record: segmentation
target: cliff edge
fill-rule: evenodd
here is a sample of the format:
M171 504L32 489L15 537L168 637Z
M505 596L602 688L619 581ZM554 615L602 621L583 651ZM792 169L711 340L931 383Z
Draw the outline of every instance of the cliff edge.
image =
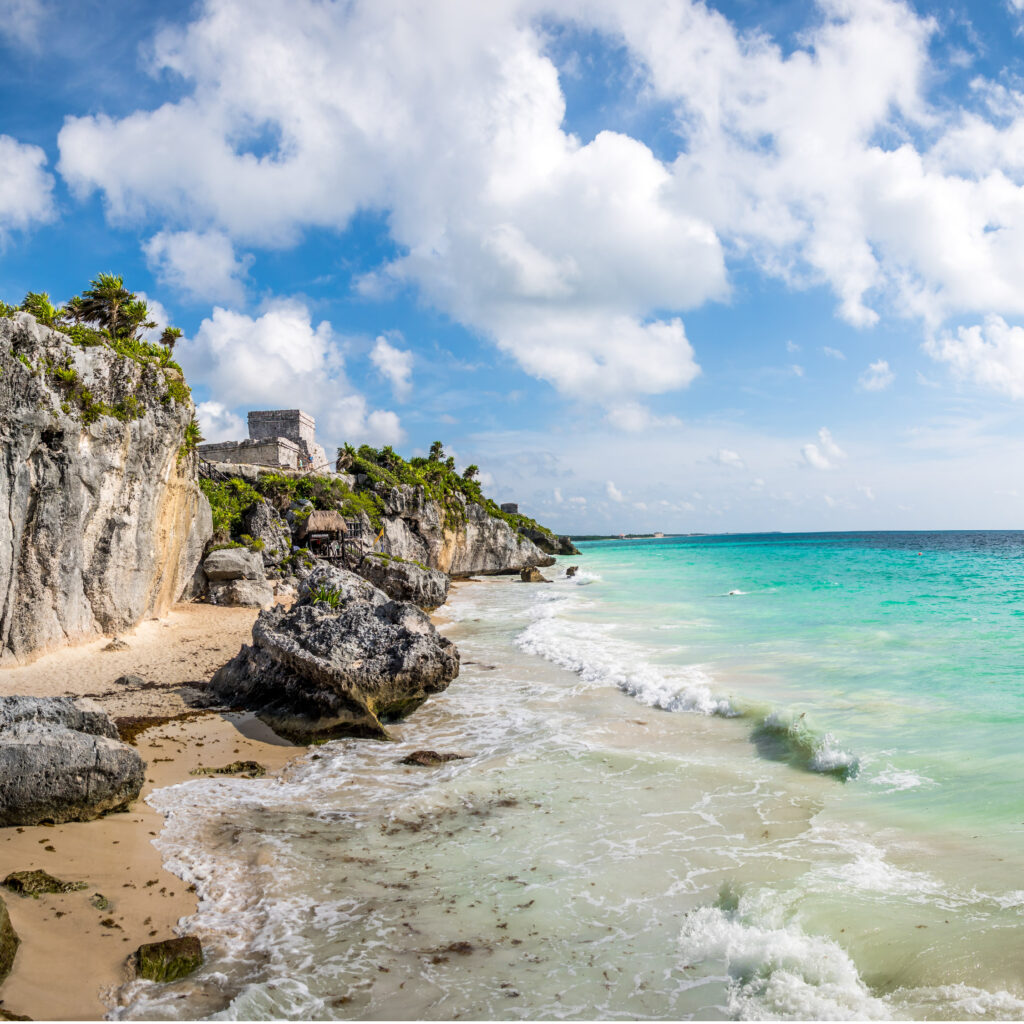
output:
M137 341L119 351L99 340L96 331L59 331L40 325L31 314L0 316L0 631L0 663L21 662L60 644L128 629L145 617L165 614L191 578L212 530L209 506L196 482L192 399L179 370L160 347Z

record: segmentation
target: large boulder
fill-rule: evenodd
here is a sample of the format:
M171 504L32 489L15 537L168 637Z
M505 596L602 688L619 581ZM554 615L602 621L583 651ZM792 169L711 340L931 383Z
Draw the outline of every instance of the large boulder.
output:
M411 602L427 612L445 604L450 584L450 577L439 570L427 568L421 564L383 554L370 554L360 561L354 571L396 600Z
M63 334L38 324L28 313L0 318L0 563L0 662L23 663L44 650L75 640L125 632L145 617L165 614L191 579L211 528L209 510L196 481L196 459L182 446L195 409L179 373L152 357L125 358L106 345L79 347Z
M204 560L203 569L208 580L213 582L246 579L256 580L265 578L263 562L259 554L244 547L231 547L212 551Z
M262 543L259 553L265 566L276 566L291 553L292 535L289 525L272 506L265 502L257 502L243 514L241 532Z
M207 583L207 599L210 604L225 606L268 608L275 603L275 592L273 586L264 579L237 579Z
M137 751L120 741L114 723L99 706L86 699L0 696L0 826L29 825L92 819L110 811L124 808L137 798L143 784L145 766Z
M449 639L440 636L423 610L396 600L350 571L320 563L301 586L297 603L288 612L279 607L261 612L253 628L253 641L213 677L210 690L225 702L257 711L265 722L285 737L303 742L346 734L386 739L385 722L406 716L433 694L443 691L459 673L459 653Z
M541 529L527 528L524 533L538 548L548 554L555 555L579 555L579 551L568 536L559 536Z

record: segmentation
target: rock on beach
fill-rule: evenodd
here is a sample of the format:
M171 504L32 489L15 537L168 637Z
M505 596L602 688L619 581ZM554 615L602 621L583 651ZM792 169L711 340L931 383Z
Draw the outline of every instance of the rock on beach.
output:
M397 601L352 572L321 563L302 584L296 604L288 612L279 606L262 612L253 627L253 642L213 676L210 690L223 701L257 711L262 719L283 736L301 742L341 735L387 738L384 722L407 716L431 695L443 691L459 673L459 653L452 642L439 634L424 612L410 603Z

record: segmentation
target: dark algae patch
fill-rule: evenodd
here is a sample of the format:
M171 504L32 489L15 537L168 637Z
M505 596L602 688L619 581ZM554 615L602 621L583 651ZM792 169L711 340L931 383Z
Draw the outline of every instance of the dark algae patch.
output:
M266 773L266 768L258 762L249 760L237 761L221 767L200 767L192 770L190 774L199 776L206 775L242 775L250 778L263 777Z
M42 870L12 872L7 875L2 883L5 888L24 897L30 897L37 898L41 895L66 893L86 889L86 882L73 882L63 881Z
M195 936L185 936L158 942L145 944L139 947L134 956L136 971L139 977L152 981L165 983L175 981L185 977L192 973L202 965L203 959L201 943Z

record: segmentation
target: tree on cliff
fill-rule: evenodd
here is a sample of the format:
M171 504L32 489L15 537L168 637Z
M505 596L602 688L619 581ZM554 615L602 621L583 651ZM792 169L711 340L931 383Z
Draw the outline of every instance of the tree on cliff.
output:
M49 294L45 292L40 293L28 292L21 305L20 309L33 315L37 321L47 326L53 326L60 314L50 299Z
M471 481L477 477L479 473L479 467L475 464L469 464L464 470L462 475L464 480Z
M183 333L180 328L168 326L164 328L159 341L172 353L177 340L181 338Z
M91 287L82 294L82 316L85 321L96 323L110 333L111 337L116 337L123 333L124 307L136 300L136 295L124 287L123 276L110 274L101 274L90 282Z
M444 452L443 443L440 441L436 441L431 444L429 452L429 460L433 462L439 462L444 460Z

